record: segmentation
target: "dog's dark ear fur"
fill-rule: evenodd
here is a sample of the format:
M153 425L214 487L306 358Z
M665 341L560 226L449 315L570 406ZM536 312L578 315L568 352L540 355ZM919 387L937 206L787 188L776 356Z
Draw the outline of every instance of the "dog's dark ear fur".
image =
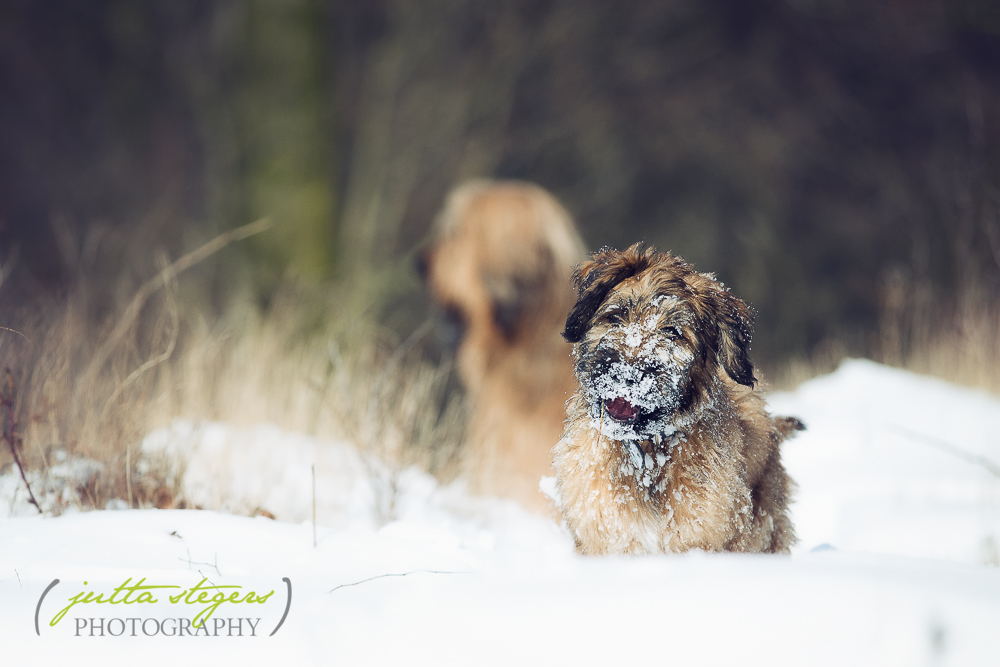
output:
M739 384L751 387L756 383L754 368L749 356L751 342L754 313L747 304L723 288L713 290L716 313L715 317L719 330L718 343L716 353L721 364L728 375Z
M614 287L623 281L642 272L650 266L655 250L639 244L635 244L622 253L607 246L592 255L592 260L579 265L574 271L572 279L579 298L568 315L562 336L570 343L577 343L582 339L591 319Z
M481 274L482 281L492 304L494 323L508 341L513 341L526 322L536 318L549 305L551 285L555 279L554 259L550 250L545 249L527 263L522 256L519 262L511 261L510 265L517 266L518 270L493 271L485 268Z
M546 283L549 279L542 274L522 275L501 275L484 272L482 276L484 286L492 302L494 323L508 341L513 341L526 318L535 317L543 304Z

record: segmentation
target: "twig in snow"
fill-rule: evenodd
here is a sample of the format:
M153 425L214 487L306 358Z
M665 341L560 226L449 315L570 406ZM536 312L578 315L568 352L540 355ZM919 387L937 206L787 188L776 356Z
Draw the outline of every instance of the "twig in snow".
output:
M341 588L354 586L374 580L382 578L393 577L404 577L414 573L450 574L467 574L470 572L462 571L436 571L421 569L402 573L391 573L379 575L355 582L346 584L342 584L335 587L327 593L331 593Z
M129 510L133 508L133 499L131 483L131 475L130 452L130 444L127 444L126 449L126 481Z
M28 482L18 451L21 447L22 441L16 431L17 425L14 415L14 385L11 371L8 367L6 371L7 379L7 392L0 397L0 404L7 409L8 414L7 427L0 435L8 443L11 453L18 468L22 479L29 494L29 502L35 506L39 513L43 513L38 502L35 498Z
M312 470L312 518L313 536L314 548L317 548L316 513L316 488L315 465L313 462L311 470Z
M179 560L188 564L190 569L192 565L203 565L211 567L217 572L220 577L222 576L220 571L217 565L217 552L214 557L215 563L203 562L199 562L191 560L190 550L187 548L188 558L186 559L178 557ZM202 574L199 569L199 574Z
M949 453L965 461L982 467L995 476L1000 478L1000 466L988 458L983 456L971 453L942 440L921 434L902 427L891 425L889 429L907 437Z
M212 586L216 586L213 581L206 576L199 568L197 571L199 575L209 582Z

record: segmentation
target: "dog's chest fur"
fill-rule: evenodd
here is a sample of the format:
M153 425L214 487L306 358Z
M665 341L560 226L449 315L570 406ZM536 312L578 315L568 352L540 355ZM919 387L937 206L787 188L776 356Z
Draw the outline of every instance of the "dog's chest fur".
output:
M588 407L579 395L570 400L568 429L554 450L561 509L582 554L617 553L629 554L685 551L694 548L709 550L765 550L774 526L769 517L754 507L749 477L753 472L740 446L748 426L733 417L737 407L724 400L702 413L701 417L661 441L625 442L613 440L592 429L586 418L574 419L574 414L584 415Z

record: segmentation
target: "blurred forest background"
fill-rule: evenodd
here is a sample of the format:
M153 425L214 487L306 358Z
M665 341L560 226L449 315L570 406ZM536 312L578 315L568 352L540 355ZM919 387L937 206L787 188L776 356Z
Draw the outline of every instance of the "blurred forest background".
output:
M263 302L288 277L317 282L347 277L381 305L376 315L403 333L426 313L410 263L449 187L473 175L527 179L552 190L574 214L591 249L644 239L717 273L759 311L754 355L768 367L831 345L846 353L904 357L920 328L953 322L963 308L995 308L1000 276L997 210L1000 184L1000 6L988 1L706 0L452 0L355 2L346 0L121 0L6 1L0 7L0 252L7 300L58 292L75 279L81 260L102 283L124 291L123 274L148 278L153 248L163 247L173 256L225 229L268 216L279 229L252 241L249 259L217 264L209 280L215 300L250 284Z
M333 318L371 321L405 341L430 313L411 262L449 189L464 179L480 176L527 179L550 189L573 213L591 250L646 240L716 273L758 311L753 356L778 381L828 369L845 354L863 355L1000 391L1000 5L984 0L425 0L86 0L5 0L0 15L0 324L28 334L47 303L68 306L95 336L122 317L124 303L173 259L227 230L267 217L275 226L191 269L145 327L134 327L134 365L194 326L170 308L194 303L202 323L225 316L234 302L249 303L263 320L281 308L282 293L313 294L302 327ZM9 355L17 337L2 331Z

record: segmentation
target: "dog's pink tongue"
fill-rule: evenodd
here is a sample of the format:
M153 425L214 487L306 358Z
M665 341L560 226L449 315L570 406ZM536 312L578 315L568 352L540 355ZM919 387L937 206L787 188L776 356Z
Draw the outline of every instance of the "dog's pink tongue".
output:
M629 421L635 418L638 414L638 410L635 406L621 396L606 402L606 408L609 414L615 419L621 421Z

